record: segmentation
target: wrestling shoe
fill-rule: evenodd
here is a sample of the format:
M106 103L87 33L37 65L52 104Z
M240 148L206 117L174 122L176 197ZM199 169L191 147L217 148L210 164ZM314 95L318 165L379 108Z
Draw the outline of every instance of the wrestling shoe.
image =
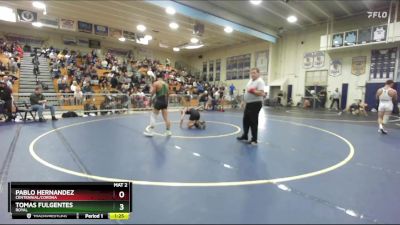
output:
M382 134L387 134L388 132L387 131L383 129L379 129L378 132Z
M154 136L153 128L150 127L149 129L144 131L143 133L145 136L152 137Z
M168 129L165 133L165 136L172 136L172 132L169 130Z

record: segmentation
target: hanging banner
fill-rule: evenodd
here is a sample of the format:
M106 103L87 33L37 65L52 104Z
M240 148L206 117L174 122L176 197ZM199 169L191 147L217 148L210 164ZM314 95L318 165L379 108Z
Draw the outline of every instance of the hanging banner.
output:
M389 49L384 49L372 50L371 53L370 75L370 80L383 80L392 79L394 78L395 68L397 57L397 48L387 48Z
M44 17L46 18L40 18L39 21L40 22L42 23L43 27L46 27L58 29L59 27L59 22L58 18L48 17Z
M345 33L344 44L347 46L352 46L356 44L357 42L357 37L358 33L357 30L352 31L346 32Z
M78 31L80 32L89 33L93 33L93 24L84 22L82 21L78 21Z
M66 19L61 18L60 20L60 24L59 25L60 29L74 31L76 30L76 24L74 20Z
M95 25L94 26L94 31L96 35L104 36L108 36L108 28L107 26Z
M8 41L13 42L17 42L23 44L34 46L41 46L44 42L44 40L40 38L37 37L27 36L16 34L6 34L5 37Z
M17 9L18 19L21 22L28 22L32 23L33 22L37 22L37 13L35 12L30 11L21 9Z
M89 39L85 38L78 38L77 43L77 45L84 47L89 47Z
M77 45L77 41L75 37L63 37L63 43L66 45L73 45L73 46Z
M269 51L267 50L268 51L257 52L256 54L255 61L255 65L260 71L260 75L264 77L265 77L268 75L268 71L269 55Z
M308 52L310 53L305 53L304 56L303 61L303 65L305 69L308 69L312 68L313 64L313 59L314 61L313 54L312 52Z
M341 75L342 71L342 63L340 59L334 59L336 60L331 60L330 65L330 71L329 75L335 77L337 77Z
M325 53L322 51L316 51L318 52L314 52L313 56L314 58L313 63L313 67L318 68L324 67L325 61Z
M124 30L123 33L123 35L126 39L127 40L135 41L136 40L136 36L135 33L127 31Z
M361 44L365 44L371 42L372 36L372 30L369 26L368 28L363 28L358 30L358 42L356 43Z
M332 47L339 47L343 46L343 45L344 34L343 33L339 33L337 34L333 34L332 37Z
M366 71L366 56L361 56L357 57L353 57L352 60L352 68L351 73L354 75L358 76L364 74Z
M114 38L118 38L117 39L121 37L122 37L122 30L113 28L110 27L109 30L109 36Z
M372 33L373 35L372 40L375 42L379 42L384 41L386 40L387 32L387 25L381 25L383 26L379 26L373 27L373 33Z
M89 48L94 48L99 49L101 46L101 42L99 40L95 40L89 39Z

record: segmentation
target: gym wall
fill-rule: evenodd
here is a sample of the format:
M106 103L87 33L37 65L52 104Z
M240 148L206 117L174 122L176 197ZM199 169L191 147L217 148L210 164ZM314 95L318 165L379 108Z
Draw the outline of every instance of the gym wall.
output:
M321 36L326 34L327 30L327 23L311 27L295 32L286 33L280 38L276 44L271 44L271 49L273 54L271 59L275 62L271 66L271 72L270 81L277 79L288 78L288 84L293 85L293 99L295 104L300 101L305 92L305 75L307 71L320 70L328 70L328 87L327 85L328 97L338 87L340 91L343 83L349 84L349 90L347 96L347 107L357 99L361 99L364 101L366 83L369 81L369 71L371 59L371 50L376 49L381 49L399 46L399 43L387 43L366 46L352 47L350 48L331 50L325 53L325 63L322 68L314 69L304 69L303 64L304 53L311 52L320 51L320 41ZM376 25L386 23L383 21L373 21L366 19L366 15L363 14L357 17L334 22L333 25L332 33L348 31L366 26ZM366 56L366 65L364 74L358 76L351 74L352 58L357 56ZM329 75L329 68L331 59L341 59L342 63L342 72L340 76L334 77ZM326 107L330 104L329 98ZM287 87L283 87L284 92Z
M270 44L269 42L258 40L256 40L251 42L247 42L240 45L219 48L197 54L192 55L188 60L188 64L200 71L202 71L203 62L207 62L211 60L221 59L221 82L228 86L232 83L236 86L236 92L239 91L241 92L245 87L249 79L235 80L226 80L226 59L229 57L248 54L251 54L251 61L250 68L255 67L255 56L256 52L265 51L269 50ZM202 55L202 59L199 59L198 55ZM268 67L271 68L271 59ZM268 81L268 75L265 81ZM234 33L231 34L234 35Z
M0 37L2 37L6 34L10 33L36 37L39 37L45 40L45 45L50 46L61 49L66 48L74 50L78 50L85 53L91 51L92 49L88 47L77 46L68 45L64 45L63 41L63 37L79 37L93 39L101 41L101 46L102 54L108 48L126 49L130 49L134 52L135 57L140 59L145 57L147 55L152 55L155 59L159 59L163 63L165 63L165 59L169 58L171 62L171 65L174 65L176 60L183 60L183 58L178 54L173 53L171 49L164 51L157 46L155 49L149 46L142 46L129 44L128 42L122 43L117 40L104 39L104 38L100 36L87 34L79 32L74 32L61 30L57 30L49 28L41 27L43 28L35 28L29 24L25 24L21 25L20 23L12 24L8 23L0 22L1 28L0 33Z

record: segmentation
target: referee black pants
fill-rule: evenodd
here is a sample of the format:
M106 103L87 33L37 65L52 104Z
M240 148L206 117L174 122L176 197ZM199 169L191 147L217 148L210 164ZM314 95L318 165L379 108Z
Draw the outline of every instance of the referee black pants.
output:
M243 120L243 127L244 131L243 136L244 138L248 138L249 127L250 128L251 128L252 139L251 140L257 141L258 133L258 122L259 112L262 107L262 102L260 101L261 102L256 102L246 103Z
M334 104L336 103L337 109L340 110L339 103L339 99L333 99L331 104L330 109L332 109Z

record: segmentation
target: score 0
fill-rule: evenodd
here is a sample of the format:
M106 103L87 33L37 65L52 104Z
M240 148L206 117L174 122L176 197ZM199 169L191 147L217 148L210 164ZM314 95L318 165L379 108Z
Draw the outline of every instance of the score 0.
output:
M128 194L129 196L129 191L130 191L129 187L129 183L114 183L113 185L115 189L115 193L117 194L115 200L125 200L127 196Z

